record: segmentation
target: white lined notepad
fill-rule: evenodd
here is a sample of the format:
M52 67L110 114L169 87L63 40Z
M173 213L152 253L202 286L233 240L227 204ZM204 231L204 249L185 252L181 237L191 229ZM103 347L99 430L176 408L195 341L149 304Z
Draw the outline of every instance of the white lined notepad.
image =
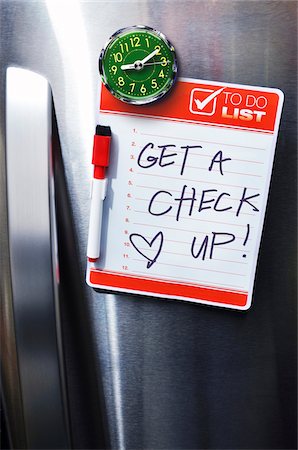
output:
M100 123L109 125L112 130L111 164L108 170L108 189L104 207L101 243L102 253L97 264L88 264L87 281L91 286L168 298L175 298L245 310L250 306L256 267L282 102L282 93L278 90L181 79L172 94L161 103L141 108L124 104L113 98L109 92L102 89ZM208 102L208 96L217 90L219 94Z

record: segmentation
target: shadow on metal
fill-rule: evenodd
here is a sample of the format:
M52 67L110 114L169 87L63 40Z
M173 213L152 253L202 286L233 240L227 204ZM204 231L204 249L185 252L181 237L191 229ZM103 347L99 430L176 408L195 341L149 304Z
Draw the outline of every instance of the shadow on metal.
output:
M80 271L76 246L76 240L65 178L56 120L53 114L53 156L55 179L55 194L60 281L59 288L60 309L62 328L62 336L65 359L65 369L68 397L70 426L73 448L89 448L104 449L109 448L107 432L108 428L105 424L102 388L99 384L94 358L91 324L85 301L82 284L83 282Z

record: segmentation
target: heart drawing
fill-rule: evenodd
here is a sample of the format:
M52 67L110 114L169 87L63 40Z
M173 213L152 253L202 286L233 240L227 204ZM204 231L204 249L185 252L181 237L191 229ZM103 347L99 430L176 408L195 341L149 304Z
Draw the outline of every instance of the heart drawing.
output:
M148 260L147 265L148 270L156 261L162 249L164 237L161 231L155 235L151 241L149 241L144 237L140 234L134 233L129 236L129 240L138 253ZM156 250L153 257L146 254L146 250Z

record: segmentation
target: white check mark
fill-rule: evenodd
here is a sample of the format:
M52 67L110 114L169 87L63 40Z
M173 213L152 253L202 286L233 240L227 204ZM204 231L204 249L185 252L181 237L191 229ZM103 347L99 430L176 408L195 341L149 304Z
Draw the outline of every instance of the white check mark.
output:
M226 88L223 87L213 92L202 101L201 101L198 99L194 99L195 102L198 110L202 110L217 96Z

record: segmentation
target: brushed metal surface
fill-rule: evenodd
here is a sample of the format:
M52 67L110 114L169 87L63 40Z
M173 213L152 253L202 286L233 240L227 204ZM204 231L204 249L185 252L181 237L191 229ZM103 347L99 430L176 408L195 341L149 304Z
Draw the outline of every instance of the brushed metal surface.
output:
M99 121L97 113L99 77L97 71L98 53L107 39L116 29L138 23L149 25L165 33L177 50L180 76L281 88L286 95L260 254L252 310L243 314L176 302L98 293L85 286L81 299L89 313L96 351L94 356L98 366L98 377L102 376L107 410L107 422L113 448L292 448L295 444L295 303L296 252L294 243L296 238L296 126L297 3L290 1L199 1L193 0L135 1L1 1L3 47L1 66L18 65L41 73L48 79L52 89L62 151L74 221L81 277L84 278L89 206L90 163L94 125Z
M58 267L53 197L51 158L51 128L52 115L50 90L46 79L28 70L12 67L8 67L6 77L6 152L9 250L14 321L20 384L27 448L67 448L69 444L65 411L67 404L63 395L63 366L59 360L59 356L62 349L59 340L59 320L56 316L57 288L57 271ZM14 436L13 446L19 445L18 436ZM50 429L56 429L54 434Z

